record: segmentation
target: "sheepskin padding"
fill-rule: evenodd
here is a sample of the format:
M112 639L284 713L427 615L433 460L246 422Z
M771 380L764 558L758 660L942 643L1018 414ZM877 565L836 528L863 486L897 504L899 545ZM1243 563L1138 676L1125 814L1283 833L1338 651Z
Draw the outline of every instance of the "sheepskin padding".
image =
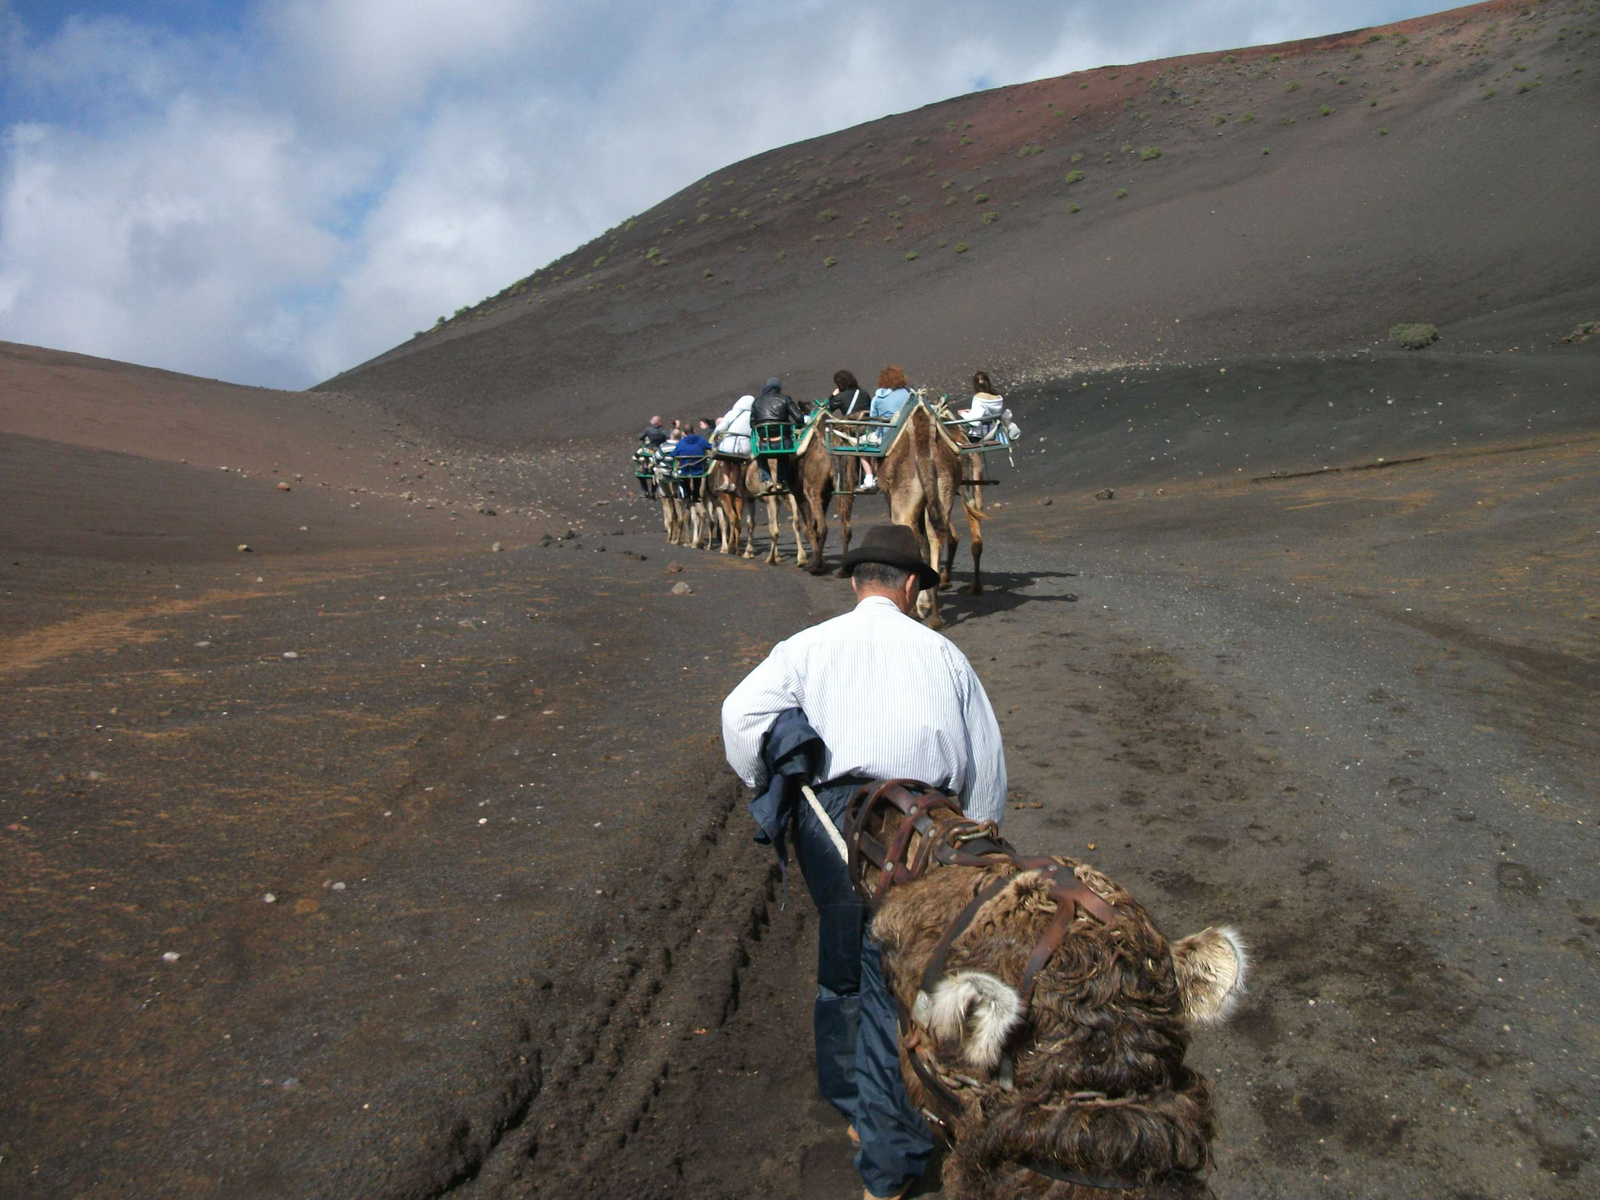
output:
M1199 1024L1217 1024L1229 1019L1246 991L1249 968L1248 949L1238 931L1230 926L1206 928L1173 944L1172 955L1186 1014L1190 1021Z
M1214 1098L1208 1081L1184 1064L1191 1025L1170 945L1142 907L1125 890L1088 864L1058 860L1115 909L1118 919L1109 926L1080 913L1052 958L1038 973L1027 1022L1006 1035L1014 1066L1007 1088L999 1078L978 1074L967 1056L973 1033L970 1008L950 992L950 1007L964 1015L961 1038L912 1036L906 1048L948 1086L962 1110L954 1121L955 1147L945 1161L946 1194L971 1200L1103 1195L1049 1178L1021 1165L1039 1161L1088 1175L1143 1183L1125 1198L1208 1196L1203 1177L1215 1132ZM981 907L946 956L946 980L983 975L1018 989L1028 958L1057 913L1045 874L998 864L979 867L945 866L889 891L873 920L873 933L883 943L891 984L908 1010L914 1006L921 975L949 923L986 886L1005 877L1010 882ZM916 1104L940 1112L914 1072L906 1070L906 1081Z
M944 976L932 992L928 1027L940 1043L957 1042L968 1065L982 1072L990 1072L999 1066L1007 1043L1023 1021L1024 1013L1020 993L993 975L975 971L963 971Z

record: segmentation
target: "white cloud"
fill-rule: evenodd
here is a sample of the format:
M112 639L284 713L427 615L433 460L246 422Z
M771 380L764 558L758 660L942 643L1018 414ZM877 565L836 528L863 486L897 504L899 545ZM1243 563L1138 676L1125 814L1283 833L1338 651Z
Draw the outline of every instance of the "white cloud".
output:
M25 37L0 3L0 55L11 111L0 152L0 336L261 384L304 386L385 349L720 166L768 148L973 89L1096 65L1301 36L1393 17L1392 4L1340 5L1237 0L1149 5L1023 2L983 5L816 0L779 7L696 0L663 6L626 0L579 5L503 0L267 0L240 34L180 33L118 19L71 18L48 40Z

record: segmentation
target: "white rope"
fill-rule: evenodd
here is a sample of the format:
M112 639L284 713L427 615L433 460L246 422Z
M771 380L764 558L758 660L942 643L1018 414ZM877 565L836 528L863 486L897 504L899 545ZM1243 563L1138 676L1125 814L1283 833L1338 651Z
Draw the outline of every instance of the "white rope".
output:
M848 861L848 850L842 835L812 789L806 785L801 785L802 792L816 816L828 833L835 848L843 860Z

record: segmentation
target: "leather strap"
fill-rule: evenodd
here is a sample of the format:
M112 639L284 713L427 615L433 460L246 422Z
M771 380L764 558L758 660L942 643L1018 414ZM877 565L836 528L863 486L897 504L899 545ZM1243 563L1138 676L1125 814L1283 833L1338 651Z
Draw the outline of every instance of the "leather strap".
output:
M919 991L928 994L943 974L948 955L954 943L969 926L981 907L1010 884L1014 876L1003 876L981 889L948 927L936 945L919 983Z

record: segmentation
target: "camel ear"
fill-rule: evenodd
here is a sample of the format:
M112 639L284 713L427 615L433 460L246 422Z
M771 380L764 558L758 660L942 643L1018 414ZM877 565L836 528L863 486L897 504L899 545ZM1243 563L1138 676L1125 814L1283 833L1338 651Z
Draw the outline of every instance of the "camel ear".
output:
M1023 1008L1020 994L1002 980L983 972L961 971L941 979L931 994L927 1026L940 1042L956 1041L962 1048L963 1056L969 1065L984 1071L992 1071L999 1065L1009 1038L1022 1021Z
M1230 926L1208 928L1172 944L1171 951L1185 1016L1192 1023L1213 1024L1223 1022L1231 1015L1245 991L1249 962L1247 949L1239 933Z

